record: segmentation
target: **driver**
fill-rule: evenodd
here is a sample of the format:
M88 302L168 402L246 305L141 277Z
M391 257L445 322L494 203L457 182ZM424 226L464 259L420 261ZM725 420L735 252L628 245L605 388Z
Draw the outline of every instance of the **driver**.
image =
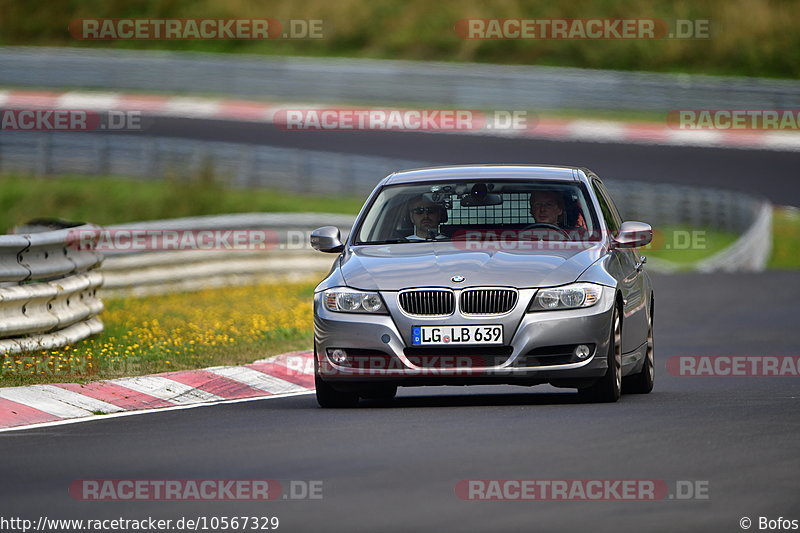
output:
M564 201L563 197L559 192L551 190L536 190L531 193L530 198L530 214L534 217L536 224L548 224L556 226L560 228L564 227L563 219L564 211Z
M414 233L405 237L408 240L416 240L445 239L446 237L438 232L438 227L442 220L444 207L440 204L425 200L422 195L410 199L408 206L408 212L415 229Z

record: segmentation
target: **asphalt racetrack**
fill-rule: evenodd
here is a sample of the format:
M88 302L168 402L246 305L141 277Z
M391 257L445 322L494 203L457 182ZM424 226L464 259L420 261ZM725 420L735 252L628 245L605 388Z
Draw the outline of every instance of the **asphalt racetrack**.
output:
M366 402L354 410L319 410L313 395L203 407L0 434L3 479L0 496L6 516L64 518L278 516L281 531L740 531L740 519L748 517L757 531L759 517L800 519L800 498L797 480L800 473L800 380L796 377L678 377L665 371L667 358L678 355L796 355L800 346L798 272L770 272L761 274L654 275L655 301L656 387L650 395L623 396L617 404L580 404L574 391L547 387L463 387L402 389L390 406ZM347 134L270 132L262 126L216 123L190 128L190 121L171 120L148 130L152 133L239 140L252 135L259 142L459 163L482 161L581 164L608 178L641 179L734 188L765 195L777 203L800 205L800 188L796 181L799 153L559 142L443 135L363 134L358 144ZM83 502L69 497L68 486L76 479L261 479L323 481L322 499L263 502ZM608 480L664 480L673 496L657 501L464 501L455 492L457 482L471 479ZM707 498L682 499L678 486L707 488Z
M378 131L284 131L268 123L161 117L146 119L145 135L255 144L426 161L444 165L454 164L509 163L570 165L588 167L604 179L648 181L725 188L762 195L776 204L800 206L800 182L797 177L800 166L800 152L703 147L623 144L619 143L547 140L530 138L449 134Z

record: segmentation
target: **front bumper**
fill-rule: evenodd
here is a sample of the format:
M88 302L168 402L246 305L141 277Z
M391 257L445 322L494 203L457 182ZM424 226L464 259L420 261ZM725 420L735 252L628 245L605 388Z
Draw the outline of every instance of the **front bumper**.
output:
M322 305L320 292L315 295L314 312L315 367L318 375L327 382L343 384L372 382L389 383L406 386L428 385L501 384L533 385L543 383L568 387L583 386L604 375L607 369L607 353L615 293L613 288L604 287L599 301L593 307L556 311L524 312L535 291L531 289L520 290L519 309L501 317L484 317L464 316L458 312L446 318L409 317L395 305L397 292L381 292L389 310L390 315L377 315L331 312ZM410 346L411 325L460 325L472 323L502 324L504 328L504 345L503 349L474 347L427 349L427 358L418 356L419 351ZM593 348L590 356L584 360L560 358L534 357L530 354L545 353L550 349L585 344ZM344 364L334 362L328 355L328 351L337 348L355 355ZM484 353L498 354L491 357L475 356Z

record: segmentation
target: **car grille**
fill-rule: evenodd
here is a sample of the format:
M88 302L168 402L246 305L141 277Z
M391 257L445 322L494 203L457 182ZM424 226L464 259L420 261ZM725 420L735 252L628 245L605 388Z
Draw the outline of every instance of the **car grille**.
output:
M399 294L399 303L401 308L407 313L412 315L431 316L445 316L454 313L455 301L454 296L452 292L448 290L414 290L412 291L406 291Z
M508 312L513 309L517 302L518 296L516 291L511 289L467 289L462 292L460 299L460 306L462 314L490 315L488 314L503 314Z

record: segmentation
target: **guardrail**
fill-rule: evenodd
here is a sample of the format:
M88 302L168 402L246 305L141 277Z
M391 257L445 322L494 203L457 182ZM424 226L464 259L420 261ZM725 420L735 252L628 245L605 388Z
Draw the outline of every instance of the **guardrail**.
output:
M0 235L0 353L13 353L54 348L78 341L102 330L102 323L97 316L104 307L96 291L102 284L103 276L94 269L102 263L102 256L91 249L81 250L69 246L68 237L71 231L96 229L95 225L84 225L73 228L16 235Z
M117 175L144 179L191 178L206 173L233 187L269 187L298 192L339 195L344 191L366 195L382 177L395 170L429 165L420 161L236 143L199 141L191 139L146 137L138 135L91 133L49 132L41 133L15 132L0 138L0 171L36 175L70 174L87 175Z
M420 62L392 60L286 57L155 51L95 50L84 48L0 47L0 85L68 88L129 89L164 92L225 94L229 96L298 100L351 102L355 101L491 109L621 109L665 112L672 109L699 108L792 108L800 99L800 82L781 80L617 71L555 67L490 65L473 63Z
M701 261L696 265L696 269L701 272L724 271L728 272L743 271L760 271L764 270L771 251L772 241L771 237L772 231L772 206L765 202L758 206L753 206L757 211L754 222L746 232L732 245L711 257Z
M333 256L311 250L308 244L308 235L313 229L328 224L338 225L346 236L354 220L353 216L333 214L305 213L249 213L185 218L109 226L105 228L112 231L125 230L268 230L272 236L271 248L263 251L241 250L226 250L136 251L122 251L104 252L106 258L102 266L105 282L101 293L102 297L125 295L140 296L175 291L249 284L265 281L301 279L329 270L333 261Z
M772 205L764 199L740 192L710 188L646 183L605 181L625 219L647 221L655 227L670 225L683 225L695 228L710 228L738 234L738 239L728 247L694 265L694 269L701 272L726 271L762 271L766 268L772 249ZM679 270L681 266L662 259L656 259L650 263L651 269L669 272Z
M687 226L698 229L714 229L742 235L748 231L758 219L764 206L770 204L763 199L737 191L705 187L630 181L619 181L603 179L604 183L610 191L624 219L646 221L656 228L663 226Z

